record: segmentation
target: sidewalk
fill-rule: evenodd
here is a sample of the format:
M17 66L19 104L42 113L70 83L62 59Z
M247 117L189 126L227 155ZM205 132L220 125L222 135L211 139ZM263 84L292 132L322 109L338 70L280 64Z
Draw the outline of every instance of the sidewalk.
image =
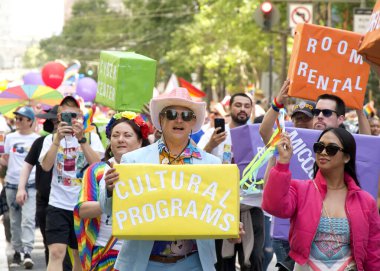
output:
M15 268L9 268L9 263L11 262L14 252L10 244L6 242L4 233L4 229L2 221L0 223L0 271L18 271L25 270L23 266ZM44 252L44 248L41 234L39 229L37 228L35 232L35 243L34 248L31 255L34 262L34 266L32 270L37 271L46 271L45 257Z
M8 271L9 269L8 270L7 252L8 243L7 243L5 238L4 231L3 223L1 221L0 226L0 271Z

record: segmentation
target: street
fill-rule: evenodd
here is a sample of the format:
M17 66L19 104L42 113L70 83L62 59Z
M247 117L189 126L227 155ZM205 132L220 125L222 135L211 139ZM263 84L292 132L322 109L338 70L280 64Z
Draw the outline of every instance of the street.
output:
M11 263L14 252L11 247L10 243L7 243L5 239L3 223L0 220L0 271L18 271L25 270L23 266L15 268L10 268L9 265ZM42 271L46 270L44 255L44 248L41 234L39 229L36 229L35 236L35 246L32 252L32 258L34 262L34 266L32 270L37 271ZM272 261L269 266L267 271L272 271L276 270L275 265L275 255ZM240 270L239 266L237 266L236 270Z
M14 252L11 247L10 243L6 243L4 232L3 224L1 221L0 226L0 271L14 271L25 270L23 266L15 268L9 268L9 264L11 263ZM41 234L39 229L36 229L35 241L35 245L31 255L34 262L34 266L32 270L39 271L47 270L46 269L44 254L44 248Z

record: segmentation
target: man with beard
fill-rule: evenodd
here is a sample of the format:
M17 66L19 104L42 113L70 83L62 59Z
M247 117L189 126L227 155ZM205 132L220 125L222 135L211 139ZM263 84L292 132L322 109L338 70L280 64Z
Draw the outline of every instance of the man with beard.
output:
M236 244L232 253L223 253L228 249L224 240L216 240L216 244L217 262L215 266L217 271L227 271L236 270L235 265L236 253L238 253L239 263L242 271L262 271L263 259L264 229L264 217L263 212L260 207L241 205L241 217L246 217L249 221L245 227L245 240L243 239L241 244ZM235 93L230 100L230 106L231 122L225 126L225 132L217 132L222 128L210 129L203 135L198 144L198 147L221 158L222 162L228 164L233 163L232 143L231 138L230 129L245 125L250 119L253 108L253 103L250 97L244 93ZM252 224L252 228L247 226Z
M218 133L221 128L215 128L217 129L209 128L206 132L201 138L198 144L199 147L203 149L207 152L215 155L222 159L222 163L231 163L232 159L231 147L232 141L231 143L230 129L244 125L249 121L252 112L253 106L252 101L249 96L244 93L236 93L231 97L230 102L230 106L231 122L225 125L225 131ZM229 157L228 161L225 157Z

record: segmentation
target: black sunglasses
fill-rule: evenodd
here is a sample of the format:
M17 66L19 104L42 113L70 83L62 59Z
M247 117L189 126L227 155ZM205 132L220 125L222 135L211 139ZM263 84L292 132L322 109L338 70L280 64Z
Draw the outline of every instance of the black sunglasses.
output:
M329 109L313 109L312 112L313 116L319 116L322 111L323 116L325 117L329 117L333 114L331 113L336 113L337 115L337 111Z
M169 120L174 120L178 118L179 114L177 111L173 109L169 109L164 112L161 112L160 115L164 116ZM181 114L181 116L182 120L188 122L192 120L192 119L196 119L194 112L190 111L182 111L180 114Z
M340 147L335 144L331 144L325 145L324 143L320 142L316 142L315 144L314 142L313 148L314 152L320 154L324 151L322 150L326 150L326 152L328 156L332 156L336 155L337 152L340 151L344 152L344 149Z

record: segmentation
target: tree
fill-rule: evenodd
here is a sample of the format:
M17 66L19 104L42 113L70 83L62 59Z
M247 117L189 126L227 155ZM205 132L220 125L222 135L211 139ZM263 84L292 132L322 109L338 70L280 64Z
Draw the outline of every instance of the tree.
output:
M193 22L182 26L174 33L172 47L166 58L175 72L179 74L188 75L192 72L198 72L203 83L210 93L210 89L215 89L221 98L227 90L230 93L243 91L248 84L253 83L259 85L261 72L267 69L268 57L269 34L263 32L259 26L255 24L252 18L254 12L260 1L221 0L211 1L199 1L199 13L195 15Z
M114 48L119 48L121 42L123 42L128 36L125 26L126 22L125 16L119 13L109 10L107 5L107 1L103 0L87 0L74 3L72 11L72 17L65 25L61 35L52 37L41 41L40 44L41 49L47 55L49 59L62 59L69 62L73 59L78 59L82 64L83 69L86 70L88 62L98 61L100 50L110 50Z

